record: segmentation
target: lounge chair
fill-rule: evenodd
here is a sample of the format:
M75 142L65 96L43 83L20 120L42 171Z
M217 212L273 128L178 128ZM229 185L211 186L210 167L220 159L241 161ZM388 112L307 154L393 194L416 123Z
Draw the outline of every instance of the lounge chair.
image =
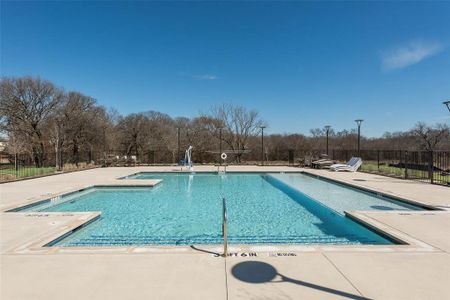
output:
M331 165L335 164L335 162L331 160L326 158L321 158L323 159L316 160L312 162L312 167L315 168L326 168L331 166Z
M330 170L335 171L347 171L356 172L358 169L362 164L362 159L359 157L353 157L345 164L335 164L330 166Z
M312 165L312 163L313 159L311 155L305 155L302 160L301 163L302 166L304 167L308 167Z

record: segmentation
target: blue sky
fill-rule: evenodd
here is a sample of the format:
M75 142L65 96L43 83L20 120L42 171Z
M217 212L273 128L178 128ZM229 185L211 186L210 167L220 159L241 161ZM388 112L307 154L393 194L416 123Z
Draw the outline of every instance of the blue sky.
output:
M418 120L432 123L449 121L449 114L441 103L450 97L450 2L144 2L35 2L1 1L1 75L6 76L33 75L48 79L67 90L76 90L96 98L100 104L115 108L123 114L151 110L166 112L172 116L194 116L215 104L225 102L243 105L258 110L269 125L268 133L309 132L310 128L332 125L336 130L349 129L355 126L353 119L364 118L363 133L369 136L379 136L384 132L410 129Z

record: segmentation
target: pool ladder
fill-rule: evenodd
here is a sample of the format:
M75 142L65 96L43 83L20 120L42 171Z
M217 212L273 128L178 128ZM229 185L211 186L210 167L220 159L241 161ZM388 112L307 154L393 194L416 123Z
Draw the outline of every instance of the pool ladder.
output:
M226 174L227 170L227 165L225 164L220 164L216 165L217 167L217 173L220 174ZM223 167L222 169L220 168Z
M222 225L223 241L224 242L223 247L223 256L226 257L227 257L228 253L228 249L227 232L227 221L228 221L227 217L227 213L226 202L225 198L222 199L223 209L223 221Z

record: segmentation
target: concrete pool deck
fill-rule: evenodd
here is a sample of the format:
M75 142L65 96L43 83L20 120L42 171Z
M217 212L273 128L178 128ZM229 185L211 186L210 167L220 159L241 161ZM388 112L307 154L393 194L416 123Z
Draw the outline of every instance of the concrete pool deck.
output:
M29 251L32 244L58 234L64 228L69 228L94 217L96 213L0 213L1 254L0 263L0 299L7 299L263 299L450 299L450 210L450 188L412 181L407 181L362 173L334 173L322 170L305 169L306 172L435 207L442 211L398 212L357 212L360 216L417 242L418 248L399 246L404 251L369 247L355 251L353 246L336 248L330 251L321 247L290 247L288 251L282 247L259 247L260 251L232 246L231 252L237 253L225 259L214 254L221 247L192 249L188 251L177 248L146 251L145 246L139 251L123 251L119 248L115 251L98 249L82 251ZM133 167L129 168L101 168L4 184L0 185L1 211L55 195L96 185L115 185L117 178L141 171L169 171L180 170L175 167ZM227 171L299 172L304 169L286 167L229 166ZM217 171L215 166L196 166L195 171Z

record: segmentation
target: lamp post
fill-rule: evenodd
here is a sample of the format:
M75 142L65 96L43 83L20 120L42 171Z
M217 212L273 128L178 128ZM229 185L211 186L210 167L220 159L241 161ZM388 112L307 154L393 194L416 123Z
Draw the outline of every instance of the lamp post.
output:
M222 154L222 131L223 127L219 127L218 130L219 128L219 164L222 165L221 152Z
M362 119L358 119L354 121L357 123L358 129L358 154L359 158L361 156L360 153L360 132L361 124L363 121Z
M180 160L180 127L177 127L177 162L177 166Z
M265 130L266 126L260 126L261 130L261 164L263 167L264 163L264 128Z
M328 157L329 154L329 132L331 128L331 126L329 125L327 125L324 127L326 131L326 153Z
M450 100L446 100L448 101L444 101L443 104L446 105L446 106L450 113Z

